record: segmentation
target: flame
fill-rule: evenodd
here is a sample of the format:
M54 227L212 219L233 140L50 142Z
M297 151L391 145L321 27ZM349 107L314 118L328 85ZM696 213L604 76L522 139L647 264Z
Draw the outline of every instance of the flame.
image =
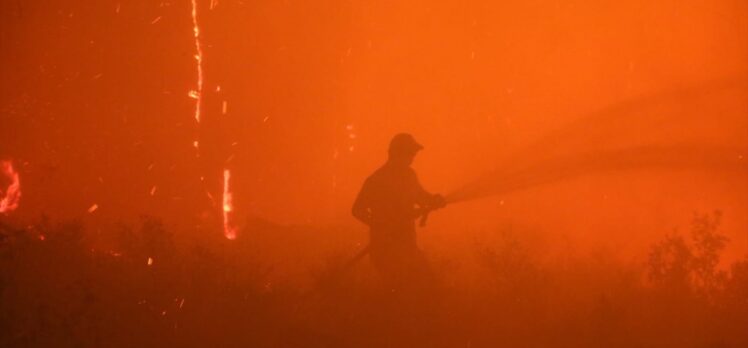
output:
M11 161L0 161L0 174L6 177L10 180L10 183L4 192L0 188L0 213L4 213L6 214L13 211L18 207L21 195L21 192L19 174L14 169Z
M231 173L229 169L224 169L223 176L223 218L224 234L227 239L231 240L235 240L237 236L236 229L231 220L233 213L233 197L232 193L230 189L230 181Z

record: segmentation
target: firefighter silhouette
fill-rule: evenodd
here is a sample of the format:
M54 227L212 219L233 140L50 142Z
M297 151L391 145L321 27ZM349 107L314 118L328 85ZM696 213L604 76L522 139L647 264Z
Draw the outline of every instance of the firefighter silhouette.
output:
M410 134L401 133L394 136L390 143L387 162L366 179L354 203L352 210L353 216L371 228L368 250L371 260L385 284L395 290L422 285L429 282L432 278L428 263L417 244L416 231L416 220L426 216L430 211L444 207L446 202L443 196L427 192L421 185L416 174L411 165L416 155L423 148Z

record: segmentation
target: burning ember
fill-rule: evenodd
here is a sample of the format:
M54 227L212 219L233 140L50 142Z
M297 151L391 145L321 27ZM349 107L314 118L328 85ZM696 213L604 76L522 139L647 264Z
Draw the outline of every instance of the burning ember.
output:
M11 161L0 161L0 175L7 178L10 182L5 189L0 188L0 213L8 213L13 211L18 207L21 195L19 175L14 169Z
M224 234L227 239L231 240L235 240L237 235L235 227L231 221L231 218L233 214L233 197L232 193L230 189L230 178L231 174L229 169L224 169L223 192L223 216Z
M203 70L202 66L203 58L202 44L200 38L200 30L197 17L197 0L192 0L192 11L191 11L193 27L195 51L195 57L197 64L197 74L196 89L189 92L190 97L196 100L195 114L194 115L196 121L199 126L201 119L202 91L203 89ZM197 141L195 141L195 147L199 146L198 145Z
M188 95L196 101L194 116L198 129L200 128L202 107L202 100L204 80L203 61L204 61L203 48L200 35L201 30L198 21L198 9L197 0L191 0L191 16L193 27L196 67L196 89L189 91ZM236 239L236 229L231 221L233 206L233 200L232 193L230 189L230 171L224 168L223 177L223 200L222 209L224 233L225 237L230 240ZM224 116L227 112L227 102L223 100L221 109ZM199 157L199 144L198 140L194 140L193 145L198 151ZM211 1L210 7L211 11L217 4L217 1ZM216 86L216 93L221 90L220 86ZM152 196L155 192L155 187L151 191ZM210 192L206 192L211 199L212 199Z

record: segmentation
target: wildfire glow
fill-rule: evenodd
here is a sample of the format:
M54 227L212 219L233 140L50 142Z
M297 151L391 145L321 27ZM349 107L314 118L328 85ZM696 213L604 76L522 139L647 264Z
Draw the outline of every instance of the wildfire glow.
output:
M224 234L227 239L232 240L236 239L237 235L236 230L231 221L231 219L233 212L233 200L232 193L230 189L230 179L231 175L230 170L224 168L223 177L224 177L223 184L223 216Z
M15 210L18 207L21 195L19 174L14 169L11 161L0 161L0 175L7 177L11 182L5 190L0 189L0 213L8 213Z

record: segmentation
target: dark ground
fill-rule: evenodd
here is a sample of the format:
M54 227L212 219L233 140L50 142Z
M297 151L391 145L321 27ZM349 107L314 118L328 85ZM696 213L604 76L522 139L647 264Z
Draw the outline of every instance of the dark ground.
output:
M22 231L3 226L4 239L0 245L0 346L7 347L239 347L349 347L356 346L389 347L746 347L748 341L748 259L734 263L727 269L718 268L720 253L727 241L719 234L719 213L695 217L689 233L674 234L651 247L647 264L627 265L611 259L603 251L547 263L518 237L522 231L501 231L502 243L475 245L473 260L477 269L469 275L458 275L452 259L431 257L441 283L429 292L410 297L385 291L365 261L341 276L339 269L350 253L340 251L304 265L305 282L261 260L263 247L244 242L178 240L155 219L145 217L137 228L122 226L111 233L118 241L107 251L97 234L75 222L52 222L44 218ZM285 242L318 237L319 229L253 224L271 234L283 233Z

